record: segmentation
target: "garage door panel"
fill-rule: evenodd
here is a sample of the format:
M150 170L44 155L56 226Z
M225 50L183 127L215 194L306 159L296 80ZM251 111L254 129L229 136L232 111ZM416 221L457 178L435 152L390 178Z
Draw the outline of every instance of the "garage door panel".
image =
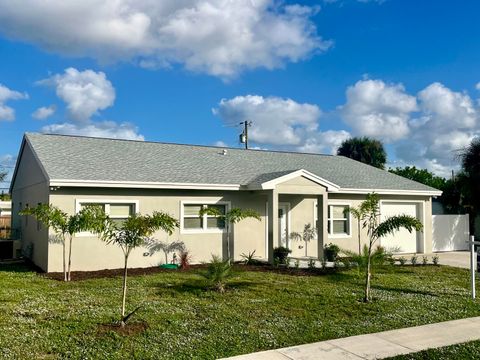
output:
M415 231L411 232L403 228L390 235L386 236L380 239L380 244L384 247L391 250L396 249L395 252L402 253L413 253L417 252L419 248L418 243L419 234ZM388 202L381 203L381 216L382 220L392 216L403 215L408 215L420 219L419 207L418 203Z

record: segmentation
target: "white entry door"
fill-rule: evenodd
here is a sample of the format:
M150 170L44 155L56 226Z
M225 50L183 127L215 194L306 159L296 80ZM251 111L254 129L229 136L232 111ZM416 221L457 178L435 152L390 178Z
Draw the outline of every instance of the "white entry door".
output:
M280 244L278 245L288 248L290 248L289 239L289 219L288 215L290 207L290 205L286 203L280 203L279 205L278 212L279 222L278 220L279 230Z
M398 248L397 253L414 253L422 250L419 242L420 235L415 231L410 232L403 228L390 235L386 236L380 239L380 244L387 249L393 250ZM419 203L395 202L382 202L381 207L381 217L382 221L391 216L402 215L409 215L417 218L421 220L421 217L419 213Z

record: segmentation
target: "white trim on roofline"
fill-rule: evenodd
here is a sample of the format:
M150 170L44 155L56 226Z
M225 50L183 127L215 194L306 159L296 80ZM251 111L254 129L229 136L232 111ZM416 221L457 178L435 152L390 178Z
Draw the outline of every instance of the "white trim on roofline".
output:
M328 191L332 192L336 192L340 189L339 186L333 183L310 172L303 169L301 169L290 173L271 180L263 183L260 186L261 189L266 190L274 189L277 185L289 180L293 179L297 177L304 177L322 186L326 187Z
M156 189L184 189L207 190L240 190L240 184L208 184L186 183L149 182L131 181L107 181L85 180L54 179L50 181L50 187L96 187L119 188L133 188Z
M432 190L433 191L425 190L405 190L383 189L366 189L346 188L342 188L336 193L345 194L361 194L376 193L380 195L404 195L427 196L442 196L442 191L436 190L438 191Z

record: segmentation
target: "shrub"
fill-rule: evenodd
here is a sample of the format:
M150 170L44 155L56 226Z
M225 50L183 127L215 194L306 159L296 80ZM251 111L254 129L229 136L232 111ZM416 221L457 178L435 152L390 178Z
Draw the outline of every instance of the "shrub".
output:
M291 258L287 257L285 264L287 268L290 267L291 263Z
M275 259L277 260L278 264L286 264L286 261L288 256L291 252L291 250L285 247L279 246L281 247L274 248L273 252L274 262L275 264Z
M308 264L308 268L310 269L314 269L315 267L315 263L316 263L315 259L309 259Z
M371 265L379 265L392 264L394 261L392 253L381 246L377 246L372 252L371 257ZM361 269L366 268L368 260L368 246L364 244L363 250L360 256L358 253L347 250L342 250L342 253L346 254L350 258L352 262L356 263Z
M325 257L327 261L333 262L336 261L339 251L340 253L340 248L336 245L331 243L329 244L324 246L324 257Z
M192 257L190 254L191 253L187 250L183 250L180 254L179 256L180 262L180 268L183 270L187 270L190 266L191 261Z
M418 261L418 257L415 255L413 255L410 260L411 264L414 266L416 265Z
M439 257L440 256L437 255L433 256L432 261L434 265L438 265L439 263Z
M300 260L298 259L296 259L294 263L294 266L297 270L299 268L300 264Z
M423 256L422 261L422 265L427 265L428 263L428 258L427 256Z
M327 264L327 261L325 257L323 257L321 261L321 265L322 269L325 269Z
M401 266L404 266L406 263L407 259L405 257L401 257L397 260L399 260Z
M208 264L206 272L200 274L220 293L225 292L226 279L231 275L231 265L229 259L222 261L220 257L216 255L212 255L212 260Z
M249 254L242 253L240 256L242 259L243 264L248 265L252 265L258 262L257 261L256 259L257 257L255 254L256 250L252 250L254 251L247 253Z
M346 258L341 259L341 261L343 265L346 270L350 269L351 265L351 263L350 259L346 257Z

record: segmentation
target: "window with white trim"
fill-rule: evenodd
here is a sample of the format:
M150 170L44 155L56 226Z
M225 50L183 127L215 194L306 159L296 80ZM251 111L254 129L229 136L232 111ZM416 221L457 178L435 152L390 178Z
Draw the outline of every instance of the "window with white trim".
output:
M215 216L207 214L200 215L200 211L204 208L216 208L220 214L225 215L227 208L227 204L211 204L189 203L183 203L183 219L182 217L183 230L192 231L212 231L219 230L221 231L225 229L225 222L222 218Z
M350 235L350 226L349 205L328 205L328 235Z
M127 218L137 212L137 202L122 202L90 201L83 202L79 202L78 211L87 206L100 206L104 211L106 215L108 215L113 222L119 224L123 223Z

